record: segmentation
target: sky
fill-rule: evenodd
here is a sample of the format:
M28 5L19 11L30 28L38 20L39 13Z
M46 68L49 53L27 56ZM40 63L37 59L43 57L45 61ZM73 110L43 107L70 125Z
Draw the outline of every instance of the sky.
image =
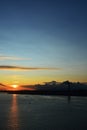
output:
M60 82L67 80L74 82L87 82L87 26L87 0L0 0L0 82L6 84L16 84L14 83L23 84L35 84L52 81L53 80Z

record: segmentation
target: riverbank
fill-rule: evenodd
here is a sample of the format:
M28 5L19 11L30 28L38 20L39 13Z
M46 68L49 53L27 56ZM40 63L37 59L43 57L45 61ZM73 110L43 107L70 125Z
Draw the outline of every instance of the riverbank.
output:
M1 91L0 93L4 92L2 93L15 94L25 94L38 95L55 95L53 96L57 95L55 96L59 95L70 96L87 96L87 91L78 90L76 91L46 91L34 90L32 91L23 90L19 91Z

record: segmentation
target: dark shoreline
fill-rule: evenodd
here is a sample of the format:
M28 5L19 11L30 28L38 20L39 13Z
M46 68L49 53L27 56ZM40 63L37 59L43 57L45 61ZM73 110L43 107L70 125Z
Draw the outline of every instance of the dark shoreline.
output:
M0 93L4 93L13 94L23 94L36 95L47 95L60 96L58 95L65 96L87 96L87 91L79 91L81 90L77 91L40 91L36 90L30 91L22 90L20 91L0 91Z

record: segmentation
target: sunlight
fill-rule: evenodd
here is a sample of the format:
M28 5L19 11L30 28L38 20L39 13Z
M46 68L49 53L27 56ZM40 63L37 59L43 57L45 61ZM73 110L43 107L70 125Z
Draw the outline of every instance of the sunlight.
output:
M17 99L17 95L15 94L12 95L12 100L9 113L8 117L9 115L8 122L9 129L14 130L12 129L19 130L19 118L18 114L19 116L18 110Z
M10 86L14 87L12 88L18 88L18 85L15 84Z

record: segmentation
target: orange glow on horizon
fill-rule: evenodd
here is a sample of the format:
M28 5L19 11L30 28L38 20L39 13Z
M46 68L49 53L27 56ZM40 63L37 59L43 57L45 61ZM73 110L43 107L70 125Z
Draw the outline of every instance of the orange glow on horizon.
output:
M13 85L10 86L15 89L19 87L18 85L15 84Z
M30 87L28 87L24 86L26 87L24 87L20 85L14 84L13 85L9 85L7 90L15 91L16 89L17 91L24 90L34 90L33 86L32 88Z

